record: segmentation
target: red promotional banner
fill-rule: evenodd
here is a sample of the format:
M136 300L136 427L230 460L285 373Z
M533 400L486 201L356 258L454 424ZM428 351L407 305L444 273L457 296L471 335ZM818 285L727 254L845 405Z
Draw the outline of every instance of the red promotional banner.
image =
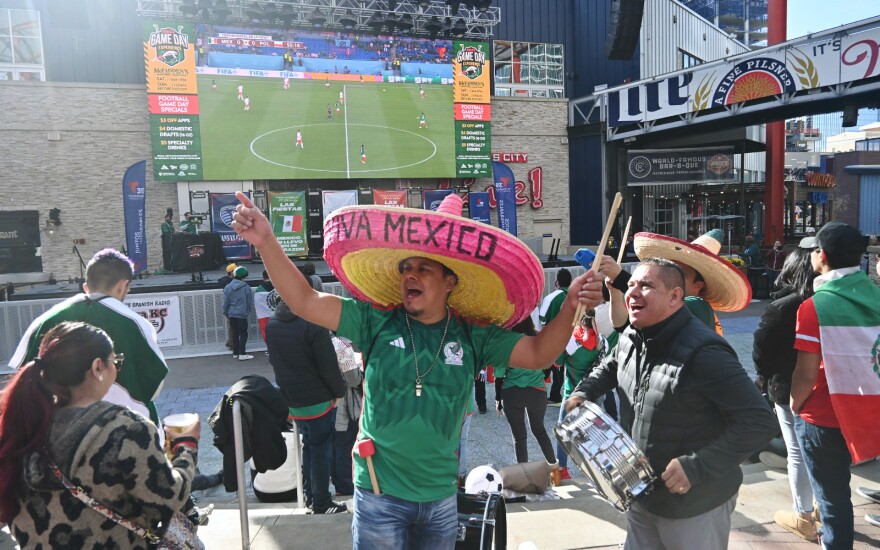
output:
M454 107L455 120L468 121L472 120L481 121L491 121L491 105L473 104L464 104L456 103Z
M375 205L384 206L399 207L403 208L407 206L407 190L387 190L373 189L373 199Z
M199 109L198 96L194 95L148 94L149 113L154 114L199 114Z

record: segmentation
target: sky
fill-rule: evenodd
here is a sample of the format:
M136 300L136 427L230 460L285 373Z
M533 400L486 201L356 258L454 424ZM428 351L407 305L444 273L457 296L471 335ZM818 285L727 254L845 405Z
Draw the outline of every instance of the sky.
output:
M872 17L880 16L880 0L787 0L787 37L790 39L798 37Z

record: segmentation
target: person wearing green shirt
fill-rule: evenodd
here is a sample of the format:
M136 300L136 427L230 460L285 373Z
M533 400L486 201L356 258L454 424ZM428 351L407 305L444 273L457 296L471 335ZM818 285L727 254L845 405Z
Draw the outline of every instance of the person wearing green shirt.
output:
M546 296L542 302L539 311L539 318L542 325L549 323L558 313L565 299L572 277L570 271L565 268L560 268L557 273L556 283L555 281L556 290ZM546 401L550 404L558 404L562 402L561 390L563 382L562 356L549 367L552 377L552 381L550 393Z
M161 226L161 235L171 234L175 233L175 228L173 223L171 214L166 214L163 222Z
M353 548L454 548L458 527L456 495L458 466L457 448L462 423L472 400L474 376L484 364L506 364L518 368L539 370L552 362L564 348L578 302L593 308L601 296L601 282L591 270L574 281L558 317L536 336L524 336L502 329L525 318L537 302L544 282L541 264L522 242L505 232L461 217L462 199L456 193L446 197L437 211L352 205L335 211L325 222L325 261L355 299L314 291L280 246L266 217L243 192L236 195L241 202L233 218L233 227L242 238L257 248L280 295L297 315L352 341L364 354L364 398L359 437L354 454L354 516L352 528Z
M198 225L194 222L193 217L190 212L184 212L184 220L180 222L180 231L183 233L195 235L198 229Z

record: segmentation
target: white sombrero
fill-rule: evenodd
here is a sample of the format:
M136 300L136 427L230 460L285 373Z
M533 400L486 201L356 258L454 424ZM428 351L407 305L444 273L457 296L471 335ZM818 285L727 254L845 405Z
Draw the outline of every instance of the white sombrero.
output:
M703 298L717 311L734 312L745 308L751 301L752 289L745 275L728 261L718 255L721 248L723 234L720 229L714 229L689 243L672 237L650 233L637 233L634 238L634 248L639 259L654 257L668 259L689 266L699 273L705 282L705 290Z

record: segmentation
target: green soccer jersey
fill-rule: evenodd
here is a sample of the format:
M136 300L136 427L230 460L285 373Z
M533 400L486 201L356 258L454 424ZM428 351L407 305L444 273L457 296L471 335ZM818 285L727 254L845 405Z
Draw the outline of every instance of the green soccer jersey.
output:
M481 366L493 364L507 364L514 346L522 336L492 325L484 326L470 324L453 313L443 345L441 340L447 320L428 325L410 320L422 382L421 396L416 396L415 383L416 370L410 336L402 308L380 310L358 300L344 299L337 334L350 340L363 351L365 359L364 392L365 396L359 439L373 439L376 451L372 459L379 487L384 494L412 502L430 502L449 497L457 491L458 458L456 454L462 423L473 399L473 379ZM369 489L371 483L365 460L355 453L354 483L360 488ZM431 366L439 348L436 364Z
M504 388L510 388L514 387L525 388L533 387L545 390L544 375L543 370L538 370L511 368L505 365L501 367L495 367L494 371L496 378L504 378Z

